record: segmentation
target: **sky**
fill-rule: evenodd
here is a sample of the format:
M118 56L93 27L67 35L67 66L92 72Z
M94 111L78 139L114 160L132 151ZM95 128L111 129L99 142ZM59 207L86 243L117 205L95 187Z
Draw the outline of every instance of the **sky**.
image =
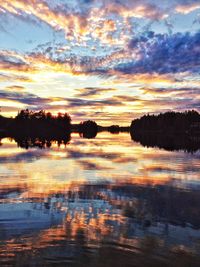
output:
M91 0L0 0L0 100L1 114L8 117L16 115L19 110L27 108L33 110L45 109L54 113L67 111L75 122L91 119L102 125L116 124L127 125L133 119L148 113L157 113L172 110L182 111L190 109L200 110L200 0Z

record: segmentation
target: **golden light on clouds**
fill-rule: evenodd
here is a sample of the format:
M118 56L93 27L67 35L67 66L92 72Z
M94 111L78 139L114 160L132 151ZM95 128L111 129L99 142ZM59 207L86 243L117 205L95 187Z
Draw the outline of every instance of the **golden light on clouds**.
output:
M193 98L187 108L198 107L198 91L200 87L199 78L197 72L199 63L198 30L196 30L198 18L194 13L200 6L193 1L189 4L179 0L175 3L167 3L163 5L149 1L131 1L127 0L123 2L103 1L81 2L74 0L73 4L35 0L12 0L0 0L0 15L12 16L13 25L16 21L16 34L21 42L25 39L22 46L14 43L9 40L0 51L0 60L1 100L6 99L3 104L3 115L15 115L16 110L27 107L37 109L45 108L54 112L61 110L71 113L76 122L83 120L85 116L105 123L106 118L124 124L122 119L124 115L124 121L148 112L157 112L159 107L167 109L181 109L186 106L186 101L190 98L186 90L182 90L183 96L181 97L180 92L184 87L190 89ZM189 34L187 31L179 32L180 28L179 21L173 24L173 19L179 12L181 21L189 13L193 31ZM26 28L27 37L23 36L23 32ZM168 101L173 95L174 101ZM119 120L117 118L116 113L120 113ZM29 35L29 28L34 31ZM2 24L2 31L6 25ZM61 99L54 100L55 96ZM123 99L118 97L124 95ZM13 45L17 47L11 49ZM5 30L3 34L7 35Z
M197 9L200 9L200 4L198 3L192 3L194 4L182 5L178 5L175 10L179 13L188 14L193 11Z

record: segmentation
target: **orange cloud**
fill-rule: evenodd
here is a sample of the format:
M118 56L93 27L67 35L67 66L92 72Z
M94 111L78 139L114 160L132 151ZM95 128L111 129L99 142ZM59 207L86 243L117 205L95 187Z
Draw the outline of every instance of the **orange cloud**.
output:
M176 10L176 12L184 14L189 14L191 12L197 10L195 9L200 9L200 3L193 3L195 4L187 5L178 5L175 10Z
M120 4L117 5L116 3L114 4L110 4L107 8L110 12L119 14L123 17L126 18L131 17L142 18L159 19L163 19L167 17L167 14L163 14L156 6L148 4L140 4L138 5L133 2L132 6L131 3L128 7Z
M11 85L13 86L8 86L4 89L7 91L22 91L26 90L26 88L22 86L16 85Z
M46 23L52 27L57 30L64 30L67 37L71 37L74 35L75 38L77 34L79 34L83 36L87 34L87 18L76 15L70 14L66 14L50 9L50 7L45 3L41 1L37 0L27 0L29 1L21 0L11 0L13 1L8 0L2 1L4 0L0 0L0 5L1 9L7 11L16 15L21 16L23 12L29 15L33 15L40 20Z
M128 40L123 36L127 37L129 25L127 18L132 17L156 19L161 19L166 18L167 15L160 11L156 6L147 4L135 4L135 3L128 7L124 5L107 3L105 8L102 6L98 8L93 6L88 12L87 15L78 13L73 14L69 8L69 12L65 12L51 8L48 4L42 1L38 0L0 0L0 7L2 12L6 11L20 17L25 13L25 14L34 16L41 21L47 24L56 30L63 30L67 40L74 40L73 45L77 45L81 43L86 44L86 41L92 36L96 38L101 42L107 44L119 44L119 41L124 44ZM123 25L107 17L113 12L124 19ZM114 37L112 34L117 28L121 33L120 41L118 37Z
M83 67L82 67L77 64L73 64L70 60L67 62L61 62L52 60L48 58L41 54L21 55L12 51L4 51L0 53L0 68L1 74L0 78L6 80L8 76L24 75L24 82L32 80L34 74L39 74L49 72L55 72L66 73L74 75L80 75L80 74L84 75L85 71ZM23 77L19 80L23 81ZM3 59L1 59L1 54L2 56Z
M175 78L173 75L167 74L156 74L158 73L152 74L148 73L128 74L123 74L119 72L111 70L109 73L112 76L116 76L116 78L112 80L108 81L106 81L104 85L109 85L109 86L118 84L123 83L133 83L138 85L139 86L145 86L155 84L167 84L169 85L174 83L175 82Z

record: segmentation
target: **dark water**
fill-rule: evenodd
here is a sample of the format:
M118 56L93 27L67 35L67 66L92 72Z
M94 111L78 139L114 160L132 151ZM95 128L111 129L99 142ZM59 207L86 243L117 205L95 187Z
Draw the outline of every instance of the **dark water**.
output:
M200 266L200 152L188 153L181 151L168 151L163 149L146 147L132 141L129 134L112 135L108 133L101 133L94 139L84 139L74 134L69 142L55 142L36 140L32 142L28 140L15 141L7 138L1 139L0 156L0 266L87 266L91 267L136 266L163 266L191 267Z

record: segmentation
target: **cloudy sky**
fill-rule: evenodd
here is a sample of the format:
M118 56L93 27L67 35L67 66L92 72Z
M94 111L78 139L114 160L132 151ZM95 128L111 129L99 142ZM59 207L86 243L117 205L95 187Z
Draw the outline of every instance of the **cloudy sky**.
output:
M119 123L123 125L129 123L133 118L138 117L145 113L155 113L170 110L200 109L200 0L70 0L0 0L0 97L1 115L14 116L19 109L27 108L35 110L44 109L54 112L65 111L71 114L73 121L78 122L82 120L93 119L102 124Z

